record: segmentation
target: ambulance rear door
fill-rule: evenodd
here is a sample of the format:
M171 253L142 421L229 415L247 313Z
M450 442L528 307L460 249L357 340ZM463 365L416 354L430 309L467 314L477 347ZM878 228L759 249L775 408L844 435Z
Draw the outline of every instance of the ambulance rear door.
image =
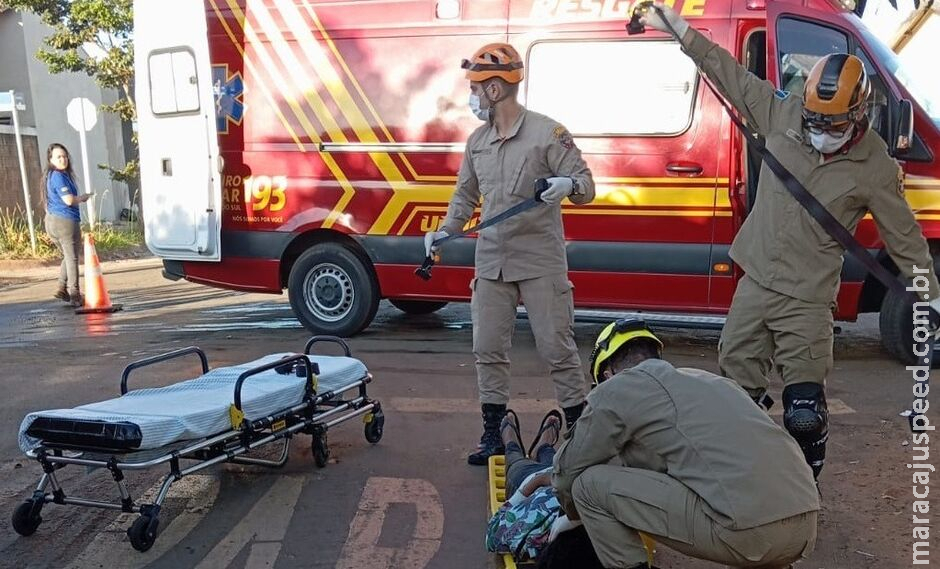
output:
M155 255L166 259L220 261L221 168L216 127L215 97L213 89L205 9L203 3L189 0L138 0L134 2L136 93L137 99L142 201L146 244Z

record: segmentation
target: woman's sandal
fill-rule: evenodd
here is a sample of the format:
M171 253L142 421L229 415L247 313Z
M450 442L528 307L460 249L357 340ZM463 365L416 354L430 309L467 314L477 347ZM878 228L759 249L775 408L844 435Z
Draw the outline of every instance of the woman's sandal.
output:
M521 428L518 416L512 409L507 409L506 413L501 421L500 428L500 438L507 425L512 428L518 442L520 449L524 450L524 445L521 433ZM503 440L504 447L508 441Z
M528 456L532 456L544 432L549 428L548 420L551 416L557 418L558 422L558 431L554 443L557 444L558 439L562 425L564 424L562 414L556 409L551 409L542 420L540 427L528 450Z

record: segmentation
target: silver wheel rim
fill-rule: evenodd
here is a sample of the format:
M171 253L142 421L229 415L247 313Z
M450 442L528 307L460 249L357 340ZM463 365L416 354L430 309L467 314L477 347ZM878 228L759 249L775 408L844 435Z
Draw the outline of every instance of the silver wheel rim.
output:
M304 298L307 309L315 315L317 319L327 322L336 322L342 320L351 312L355 298L355 290L349 274L343 268L331 263L323 263L315 266L306 276L303 284Z

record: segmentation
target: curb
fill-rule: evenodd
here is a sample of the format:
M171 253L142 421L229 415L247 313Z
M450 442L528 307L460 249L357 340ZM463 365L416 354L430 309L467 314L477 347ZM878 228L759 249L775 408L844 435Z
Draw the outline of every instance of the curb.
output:
M9 260L0 260L0 288L4 285L37 282L57 279L61 261ZM161 266L162 260L156 257L150 256L108 260L101 263L103 271L106 275L110 271L126 268L145 268ZM79 277L84 275L84 264L79 266Z

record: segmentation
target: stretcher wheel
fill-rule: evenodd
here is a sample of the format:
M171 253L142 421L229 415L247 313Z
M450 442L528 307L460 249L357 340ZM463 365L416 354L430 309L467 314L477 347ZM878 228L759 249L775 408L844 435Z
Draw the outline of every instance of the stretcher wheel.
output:
M365 424L364 430L364 434L367 441L372 444L378 443L381 439L383 435L384 423L384 414L380 412L373 414L372 420Z
M30 536L37 530L42 521L42 517L38 514L38 510L34 515L33 510L33 501L29 500L19 505L15 510L12 517L12 526L17 533L23 536Z
M132 547L138 551L144 552L150 549L155 541L159 519L148 515L140 515L137 519L127 531Z
M329 451L326 432L321 432L314 435L312 442L312 451L316 466L322 468L326 466L329 458Z

